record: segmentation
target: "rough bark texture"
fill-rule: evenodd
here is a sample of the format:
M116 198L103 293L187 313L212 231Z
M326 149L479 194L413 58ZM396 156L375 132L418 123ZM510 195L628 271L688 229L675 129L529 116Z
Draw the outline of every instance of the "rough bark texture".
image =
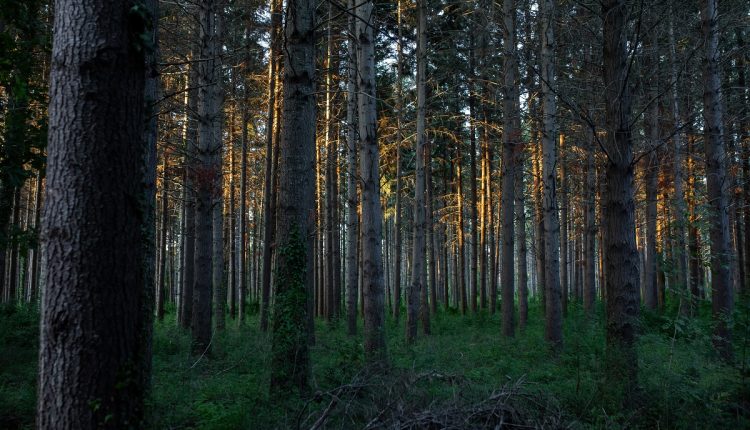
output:
M140 233L145 209L143 202L145 144L142 139L144 126L144 54L134 46L139 36L132 29L146 30L146 17L133 14L134 1L97 1L84 4L69 0L57 0L55 4L55 17L50 94L47 183L42 231L46 285L42 302L37 427L44 429L136 428L142 426L144 393L142 333L145 290L143 237Z
M624 0L607 0L602 5L602 14L604 19L603 74L605 88L607 135L606 143L607 159L603 215L605 250L605 269L607 322L606 327L608 374L613 390L624 389L623 394L625 401L629 399L637 384L637 356L635 346L639 304L639 258L635 240L635 214L633 173L633 143L631 131L631 89L628 80L628 58L626 52L626 21L628 12Z
M199 87L197 165L195 171L196 203L195 212L195 270L193 292L193 311L191 325L193 352L199 354L209 352L212 335L212 306L214 284L214 256L213 247L214 233L213 209L221 189L221 172L217 158L221 156L221 137L219 132L221 123L221 109L220 90L218 80L218 55L220 51L218 16L221 12L220 0L202 0L199 4L200 37L199 54L202 60L198 67L198 79Z
M368 361L384 361L386 357L384 295L381 241L382 235L382 212L380 202L379 165L379 156L376 131L377 121L377 113L375 83L375 41L373 28L375 24L372 0L367 0L358 5L356 9L357 20L356 33L359 42L358 51L359 91L358 96L360 153L360 168L362 192L362 267L364 310L364 346L365 356Z
M355 17L350 14L348 21L349 37L347 43L347 126L346 138L347 142L347 187L346 226L346 274L345 278L347 299L347 326L349 335L355 335L357 330L358 265L358 233L359 227L357 181L357 96L356 92L357 86L357 67L355 29ZM354 9L354 0L349 0L348 5L349 9Z
M724 359L732 358L731 334L729 324L733 303L733 295L731 273L731 264L732 252L730 248L726 155L724 145L721 93L721 82L719 74L719 45L717 0L703 0L702 5L701 18L703 35L705 39L703 72L704 76L703 115L705 124L704 133L706 164L707 197L710 205L711 277L712 309L716 323L714 345Z
M556 143L557 139L555 85L554 55L555 51L554 22L555 4L554 0L543 0L541 12L543 16L542 27L541 58L543 106L543 131L542 140L543 162L544 210L545 257L546 264L546 312L545 337L556 349L562 345L562 316L560 282L559 247L560 242L559 238L560 230L558 211L556 179Z
M314 40L315 16L314 12L315 2L311 0L291 0L288 4L284 48L283 100L283 123L279 151L279 175L277 231L277 254L274 280L275 296L272 321L271 382L272 392L282 392L292 387L305 391L309 385L310 365L308 345L309 335L309 316L313 285L313 235L315 183L313 175L315 171L315 59Z
M518 173L516 167L516 147L520 138L519 116L520 112L518 89L516 79L518 68L516 57L516 9L514 0L503 1L503 44L505 64L505 70L503 100L503 123L504 127L502 157L502 194L501 198L502 250L501 286L502 290L501 310L502 314L502 332L504 336L512 337L515 333L514 285L514 241L515 231L514 227L515 177Z

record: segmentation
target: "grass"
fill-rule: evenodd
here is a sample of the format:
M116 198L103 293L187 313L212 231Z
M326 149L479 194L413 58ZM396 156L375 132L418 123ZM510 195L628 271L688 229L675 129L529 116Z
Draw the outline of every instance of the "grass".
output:
M578 306L572 305L564 324L565 344L563 351L553 359L544 340L540 306L532 303L527 330L512 339L501 338L498 313L463 317L450 310L433 316L433 336L422 336L413 347L404 344L403 325L389 319L387 329L391 379L372 390L389 391L356 399L360 403L386 401L389 396L402 396L405 407L415 411L443 408L450 404L471 404L485 399L498 389L522 381L521 390L531 392L561 412L566 425L577 428L741 428L750 426L748 411L750 391L745 382L748 366L743 347L747 342L747 327L739 311L735 339L738 357L733 365L722 364L711 347L709 310L705 307L697 319L678 318L674 309L663 315L644 313L639 344L639 395L637 411L627 413L607 399L603 365L604 335L601 317L587 318ZM215 333L210 358L190 355L190 335L176 326L173 312L163 322L157 323L154 339L153 391L149 401L151 427L161 429L235 429L296 428L303 421L308 428L314 420L329 403L326 393L357 378L364 365L361 337L346 337L344 323L330 324L320 321L316 325L317 344L312 348L314 402L292 395L288 399L271 401L268 396L270 343L268 335L260 332L254 316L241 327L229 320L226 331ZM0 429L32 428L34 412L38 321L36 308L0 307ZM367 411L350 406L354 397L332 409L327 428L359 428L368 422Z

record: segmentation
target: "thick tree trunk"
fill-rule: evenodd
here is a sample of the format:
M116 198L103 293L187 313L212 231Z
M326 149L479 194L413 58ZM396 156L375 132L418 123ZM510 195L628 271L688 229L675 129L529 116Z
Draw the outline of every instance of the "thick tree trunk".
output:
M272 393L281 393L292 387L306 391L309 383L310 367L308 344L310 337L310 317L313 287L313 235L315 183L313 175L315 171L315 50L314 46L315 2L310 0L290 0L287 7L288 20L286 25L283 50L285 66L283 88L283 124L279 150L278 198L276 275L274 279L275 298L272 319L271 378Z
M606 329L608 370L613 389L623 388L623 399L628 402L637 384L637 355L635 346L639 304L639 276L638 253L635 241L635 214L633 172L633 143L631 131L631 89L628 80L628 59L626 49L626 23L628 12L624 0L606 0L602 5L602 14L604 18L603 73L605 89L607 133L606 147L607 151L606 186L603 221L604 225L607 323Z
M77 1L57 0L55 17L50 94L47 183L42 231L43 241L43 264L46 268L46 287L42 303L37 426L42 429L82 429L142 427L145 380L141 372L148 357L143 357L144 301L146 290L154 285L144 285L145 251L141 230L145 206L143 202L145 145L142 139L144 126L144 55L131 48L131 1L96 1L84 6Z
M711 275L712 309L716 323L714 345L724 359L732 359L731 335L729 321L733 306L733 295L731 273L731 256L728 213L728 200L726 158L724 143L721 101L721 83L718 66L719 56L719 41L717 0L704 0L702 4L701 17L703 35L705 39L705 53L703 71L704 75L703 114L705 123L704 136L705 145L707 195L710 205Z

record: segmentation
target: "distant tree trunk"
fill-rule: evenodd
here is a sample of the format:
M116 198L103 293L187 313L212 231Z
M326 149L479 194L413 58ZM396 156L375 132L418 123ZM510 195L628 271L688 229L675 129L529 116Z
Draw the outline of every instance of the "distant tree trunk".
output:
M595 274L596 270L596 257L595 252L596 230L596 176L595 153L595 139L593 130L589 129L587 134L586 168L585 191L584 216L584 254L583 305L587 316L593 313L596 296Z
M437 313L437 290L438 262L436 259L436 239L434 229L434 191L432 179L432 166L431 143L426 137L425 158L425 184L426 190L425 197L427 201L426 206L427 213L426 216L426 236L427 250L428 272L429 282L427 286L429 289L429 301L430 311L433 315Z
M470 195L469 208L469 235L470 239L468 252L469 256L469 308L474 315L477 310L477 231L478 212L477 205L477 188L476 184L477 180L476 157L476 103L474 95L476 90L475 85L475 40L474 31L469 36L470 53L469 54L469 81L467 84L469 88L469 119L470 143L469 166L470 179L469 188Z
M139 234L147 204L143 202L145 179L144 165L147 149L143 140L145 79L144 55L132 47L132 1L91 2L85 6L78 1L58 0L55 5L55 16L50 93L46 202L42 226L43 264L46 268L46 287L42 302L37 428L116 428L139 427L143 426L145 382L149 379L143 375L147 351L143 348L145 296L152 285L146 285L144 236ZM139 25L146 26L145 18L140 18Z
M275 297L272 319L271 384L272 393L281 393L293 387L305 392L309 387L310 363L308 346L313 282L313 236L315 183L313 175L315 171L315 49L314 40L315 18L315 2L310 0L289 0L287 7L288 17L283 44L284 61L283 104L283 127L278 149L280 153L278 183L277 250L274 281Z
M375 82L375 56L374 13L372 0L368 0L359 4L356 9L357 20L356 35L359 41L358 52L358 73L360 81L358 98L359 118L359 133L361 153L360 160L360 168L362 191L362 245L364 313L365 320L364 329L364 344L365 356L368 361L385 361L386 355L384 301L384 294L381 241L382 234L382 212L380 203L379 164L378 142L376 133L377 117Z
M545 258L547 264L546 277L546 313L545 338L558 350L562 344L562 327L559 252L559 239L560 229L556 191L556 147L557 133L556 118L557 112L555 94L556 89L555 80L554 58L556 45L554 33L555 0L543 0L541 13L543 17L542 30L541 56L543 107L543 131L542 140L543 160L544 210Z
M327 51L324 66L325 73L324 130L323 145L326 154L325 161L325 217L324 222L325 228L324 232L325 252L325 284L326 318L330 323L336 319L336 304L337 300L334 279L334 218L336 200L334 183L335 179L335 146L336 142L333 131L332 105L333 71L331 66L334 47L332 31L333 13L333 5L328 2Z
M278 58L280 54L282 13L280 0L271 0L270 8L271 18L271 40L268 71L268 93L269 99L267 108L265 172L263 209L264 209L263 269L261 295L260 329L264 332L268 330L271 284L272 258L275 230L276 214L275 210L276 202L275 188L276 174L273 161L274 151L274 134L276 95L276 80L280 70L278 66Z
M648 79L648 97L651 101L648 107L647 116L645 121L646 133L649 144L649 153L646 158L644 177L646 197L645 221L646 225L645 258L644 277L645 283L644 288L644 304L648 309L655 310L658 305L657 270L657 216L659 161L658 153L659 139L659 127L658 82L653 82L658 80L658 48L655 35L651 34L647 39L644 63L646 67L645 74L657 74L653 76L647 76L643 79Z
M680 294L680 309L684 316L689 309L689 304L684 302L684 298L689 296L688 270L686 244L687 212L683 184L684 180L683 167L685 157L683 153L684 147L683 132L677 132L672 139L672 146L674 177L674 208L675 214L674 218L675 238L674 256L675 264L674 268L676 284L674 289ZM671 82L677 82L678 76L674 30L674 8L671 8L669 24L670 66L670 78ZM681 121L679 101L679 94L678 85L672 85L671 97L674 125L674 129L679 129Z
M403 107L402 92L403 57L402 20L402 5L401 0L397 1L397 25L398 29L397 52L397 71L396 106L397 114L396 119L397 125L396 148L396 172L395 235L395 253L393 262L394 268L393 316L397 323L400 317L401 299L401 274L402 252L402 176L401 147L403 139L402 132L401 119Z
M571 262L569 239L569 221L570 205L567 164L566 158L565 140L564 135L560 133L559 140L559 162L555 162L560 165L560 179L561 183L560 188L561 195L560 220L560 265L561 297L562 299L561 304L563 317L567 316L568 306L568 300L571 290L576 286L570 284L571 263L573 267L572 273L575 273L575 254L573 254L573 262Z
M733 307L733 295L731 275L731 255L728 216L728 200L726 158L724 143L721 103L721 83L718 66L719 56L719 40L717 0L704 0L702 4L701 19L702 29L705 40L705 53L703 71L704 76L703 113L705 124L704 134L705 143L707 195L711 208L709 216L710 221L712 310L717 324L714 339L714 345L724 359L731 359L732 351L730 325L728 323Z
M228 304L235 303L234 299L237 289L238 270L237 257L238 257L237 228L238 215L236 207L235 154L235 116L233 111L230 119L230 123L228 132L229 136L229 145L228 149L229 155L229 198L228 211L226 220L228 239L228 254L229 258L227 283L224 296L224 313ZM225 324L225 317L220 325L217 319L217 328L224 328ZM231 317L232 309L228 309ZM217 312L221 311L217 306Z
M41 254L41 246L39 243L36 248L33 248L30 257L31 262L30 271L30 289L29 302L35 303L39 296L39 265ZM34 206L34 226L38 233L40 227L42 207L42 195L43 191L42 184L44 180L44 176L42 170L38 170L36 178L36 186Z
M520 108L519 103L519 93L516 80L518 69L516 57L516 7L515 0L505 0L503 4L503 54L505 61L505 68L503 109L505 113L503 117L502 186L501 208L502 224L502 264L501 275L502 297L501 305L502 311L502 332L505 337L513 337L515 333L514 288L514 238L515 234L514 223L515 213L514 209L515 197L515 176L521 172L517 172L516 163L516 152L521 136L519 121Z
M426 254L425 231L425 153L426 149L425 140L425 101L426 31L425 0L420 0L417 5L418 10L417 45L417 70L416 74L417 96L416 157L413 226L412 260L413 264L410 287L407 297L407 322L406 339L407 343L413 343L417 335L418 320L420 315L420 300L426 276L425 259ZM429 315L429 310L424 306L422 311Z
M540 302L543 314L546 310L546 262L544 223L542 172L542 151L541 142L536 146L535 156L533 161L534 167L534 184L535 206L535 237L536 241L535 245L536 251L537 279L536 287L540 297ZM535 141L540 140L536 136Z
M164 305L166 285L166 264L168 248L167 237L168 211L168 202L169 184L167 174L169 155L165 150L163 157L162 188L161 198L162 204L161 230L160 234L161 256L160 261L159 278L156 297L156 315L159 321L162 321L164 317Z
M744 293L750 292L750 107L750 99L748 95L748 77L746 73L749 63L747 54L742 57L740 63L742 67L738 67L738 86L746 93L742 100L744 108L742 117L744 118L741 125L742 159L742 174L744 179L742 193L744 196L743 214L744 224L744 238L743 238L745 262L745 269L744 271L746 278L741 280L741 292ZM745 52L745 43L742 30L737 28L737 39L738 47L740 52Z
M196 113L198 109L198 89L187 92L187 113L185 170L185 201L186 209L185 222L186 226L185 235L185 251L183 265L183 283L180 301L180 316L181 326L186 329L190 328L193 311L193 295L195 275L195 206L196 166L195 159L197 155L197 124ZM198 88L198 63L192 63L188 75L188 85Z
M346 137L347 141L347 195L346 218L346 279L347 301L347 323L349 335L356 335L357 327L358 268L358 231L359 227L358 210L357 179L357 92L357 63L355 30L355 17L351 14L348 19L347 64L347 127ZM348 0L348 9L354 10L354 0Z
M518 267L518 290L519 312L519 330L524 331L528 318L528 274L527 259L526 236L525 195L525 183L523 175L517 175L515 179L515 213L518 231L517 232L517 241L516 245L517 249ZM519 169L523 169L525 157L523 151L519 151L517 163Z
M230 298L230 315L232 319L237 315L238 324L241 324L242 318L245 314L244 304L244 300L248 286L248 266L247 249L249 245L247 237L247 151L248 117L247 108L243 106L241 116L242 120L241 139L240 180L239 201L239 212L238 216L239 224L239 243L238 284L234 294Z
M605 89L607 134L606 147L607 152L606 183L603 224L604 222L607 324L606 328L608 372L613 388L624 388L623 400L629 401L637 383L637 356L635 345L639 303L639 276L638 253L635 241L633 166L633 143L631 131L631 89L628 77L628 59L626 49L626 24L628 13L624 0L606 0L602 5L602 14L604 19L603 72Z
M455 179L454 181L456 189L457 207L456 211L457 221L456 230L457 248L457 263L456 267L457 275L457 281L455 287L456 293L457 307L460 303L461 314L465 316L467 309L467 296L465 274L465 253L464 214L464 207L462 163L461 145L457 143L455 149Z

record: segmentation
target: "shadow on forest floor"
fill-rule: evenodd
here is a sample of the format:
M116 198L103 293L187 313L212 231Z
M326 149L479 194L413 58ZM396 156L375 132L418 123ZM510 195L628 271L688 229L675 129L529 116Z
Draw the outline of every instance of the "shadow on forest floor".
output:
M544 340L541 307L532 303L527 330L510 340L500 336L499 315L481 314L463 317L450 310L434 316L431 336L421 336L414 346L404 345L403 326L388 320L389 368L386 374L366 371L360 335L351 339L345 333L345 323L316 323L316 345L312 348L313 392L308 396L291 395L283 401L268 399L270 338L258 330L257 318L252 315L241 329L229 319L226 330L215 335L211 357L191 357L189 334L176 326L173 312L157 325L154 340L154 388L149 403L151 427L160 429L371 428L495 428L499 423L509 428L745 428L750 426L747 354L747 324L737 324L737 361L732 365L722 364L712 350L707 308L698 319L681 318L669 311L663 316L644 312L639 347L639 397L636 410L625 413L608 393L603 369L604 335L601 317L588 318L573 304L565 321L565 343L563 351L553 359ZM32 428L34 414L38 321L36 309L0 307L0 429Z

